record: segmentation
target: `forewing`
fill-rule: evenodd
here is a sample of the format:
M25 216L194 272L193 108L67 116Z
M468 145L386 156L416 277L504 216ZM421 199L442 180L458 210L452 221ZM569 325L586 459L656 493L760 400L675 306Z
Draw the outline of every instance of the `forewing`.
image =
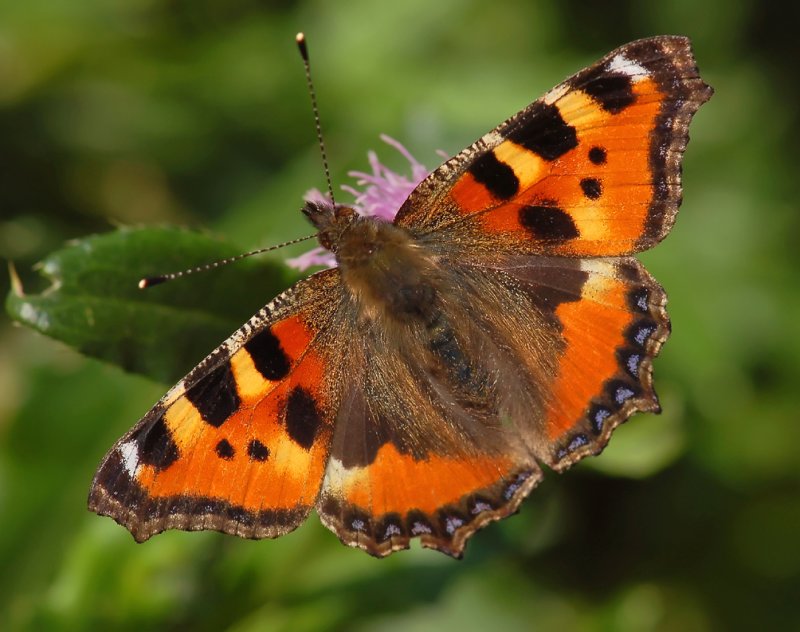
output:
M687 37L661 36L632 42L614 51L594 65L574 75L434 171L413 191L394 221L420 236L435 231L438 243L463 242L465 235L489 247L534 254L580 256L619 256L647 249L662 239L670 230L681 199L681 160L688 138L688 125L697 108L710 97L712 90L700 79Z
M94 479L89 498L90 510L109 516L130 530L138 542L169 528L189 530L212 529L250 538L275 537L296 528L305 518L317 497L328 456L336 401L328 387L324 349L329 323L341 291L338 270L327 270L306 279L272 301L174 387L105 457Z

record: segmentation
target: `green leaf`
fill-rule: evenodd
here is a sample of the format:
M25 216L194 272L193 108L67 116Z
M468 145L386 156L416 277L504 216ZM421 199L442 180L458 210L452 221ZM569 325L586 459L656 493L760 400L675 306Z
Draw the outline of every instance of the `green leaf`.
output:
M177 380L259 309L294 280L294 274L281 262L265 259L248 259L217 270L208 271L141 291L137 285L140 278L188 268L238 254L240 250L209 235L173 228L118 229L113 233L81 239L52 254L39 264L40 273L52 284L41 293L27 295L17 282L7 297L6 308L12 318L85 354L167 383Z

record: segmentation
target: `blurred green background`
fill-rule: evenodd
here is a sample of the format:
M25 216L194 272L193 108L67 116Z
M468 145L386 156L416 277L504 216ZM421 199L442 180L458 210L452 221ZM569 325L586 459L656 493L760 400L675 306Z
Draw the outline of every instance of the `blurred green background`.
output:
M413 630L670 630L797 629L800 624L800 405L800 330L798 174L798 8L782 3L707 1L581 3L574 1L321 2L32 0L0 3L0 256L14 261L27 287L41 286L32 265L68 240L122 225L173 224L203 228L244 250L309 233L298 212L305 190L325 186L294 33L307 31L335 183L347 183L347 170L365 168L368 148L400 170L404 161L377 139L384 132L400 140L429 168L441 161L434 150L455 152L573 72L626 41L656 33L690 34L703 76L717 93L696 117L684 166L685 203L670 238L642 258L669 293L674 332L656 363L656 382L665 413L638 417L619 429L606 452L561 476L550 473L517 515L475 535L462 562L417 547L382 561L344 547L313 517L298 531L277 541L244 541L214 533L166 533L138 546L121 526L85 511L86 496L94 470L106 451L168 387L80 356L66 346L0 320L0 629Z

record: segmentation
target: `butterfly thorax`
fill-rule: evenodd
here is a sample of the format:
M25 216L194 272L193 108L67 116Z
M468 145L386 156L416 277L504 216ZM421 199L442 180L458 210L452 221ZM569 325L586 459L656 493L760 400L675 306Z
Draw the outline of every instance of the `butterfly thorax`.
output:
M398 320L421 319L426 323L435 317L439 272L434 257L421 248L408 231L380 218L363 216L350 208L308 203L303 212L318 229L320 244L335 254L345 287L358 305L362 318L369 320L382 317Z

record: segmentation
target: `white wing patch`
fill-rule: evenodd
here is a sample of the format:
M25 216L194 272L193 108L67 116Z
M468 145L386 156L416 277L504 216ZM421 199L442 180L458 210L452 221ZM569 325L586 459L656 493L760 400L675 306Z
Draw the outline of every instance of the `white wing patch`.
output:
M635 62L630 60L621 53L619 53L609 62L607 67L609 72L616 73L621 73L629 76L635 81L639 80L651 74L646 68Z
M138 446L135 441L132 440L122 444L117 448L122 461L123 466L130 477L135 478L138 472L139 467Z

